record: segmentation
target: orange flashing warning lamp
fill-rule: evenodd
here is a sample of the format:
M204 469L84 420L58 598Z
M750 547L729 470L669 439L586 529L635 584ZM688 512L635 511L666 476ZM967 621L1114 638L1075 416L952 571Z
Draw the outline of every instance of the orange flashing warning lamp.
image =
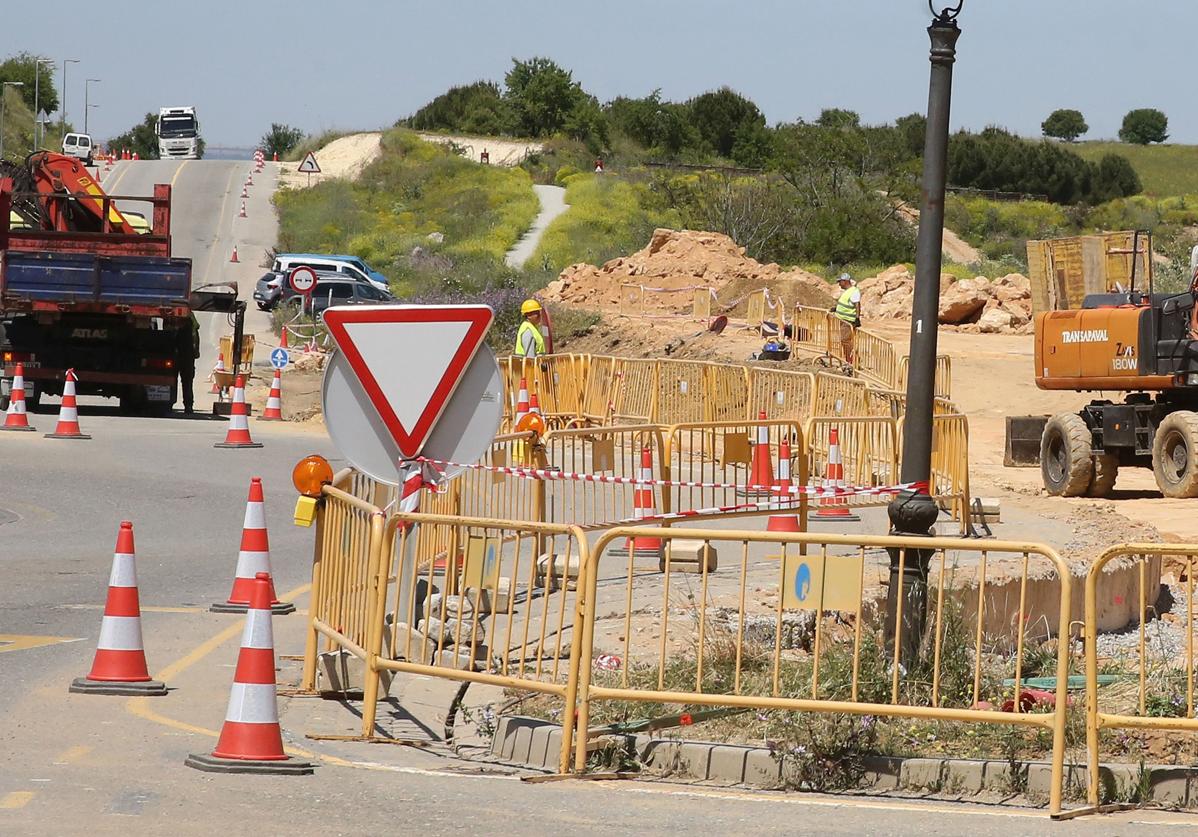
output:
M546 433L547 427L543 418L539 413L528 413L519 421L515 427L515 432L521 433L531 431L535 433L538 438Z
M327 460L318 455L311 455L301 460L294 468L292 476L294 486L301 496L298 498L294 513L294 522L296 526L310 527L315 519L317 504L323 486L333 481L333 470Z

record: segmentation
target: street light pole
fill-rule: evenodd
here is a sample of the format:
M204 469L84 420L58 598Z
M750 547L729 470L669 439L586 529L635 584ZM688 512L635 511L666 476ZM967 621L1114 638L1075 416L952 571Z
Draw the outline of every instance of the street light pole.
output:
M85 81L85 117L84 134L89 134L88 128L89 114L91 106L89 102L89 87L90 83L103 81L101 79L87 78Z
M960 29L955 22L964 0L937 12L929 0L933 20L927 31L931 40L929 99L923 160L922 201L917 240L916 267L902 451L901 482L917 486L902 492L889 504L888 513L894 535L928 536L939 512L930 492L938 318L952 71ZM889 548L891 567L887 607L887 635L899 646L904 663L917 655L926 625L928 572L933 550ZM897 624L898 603L902 596L902 625Z
M65 137L66 119L67 112L66 105L66 94L67 90L66 73L67 63L80 63L80 59L63 59L62 89L61 100L61 109L60 132Z
M34 121L33 144L33 152L40 148L41 132L40 105L40 72L42 65L48 64L52 66L54 63L52 59L35 58L35 102Z
M11 87L23 87L25 83L21 82L5 81L0 86L0 159L3 159L4 131L4 120L6 92L4 88Z

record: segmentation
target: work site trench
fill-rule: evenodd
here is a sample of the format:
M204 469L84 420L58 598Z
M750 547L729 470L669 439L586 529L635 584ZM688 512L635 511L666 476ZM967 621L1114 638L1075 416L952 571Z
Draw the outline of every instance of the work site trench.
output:
M1185 806L1198 803L1198 739L1194 739L1192 552L1167 557L1150 544L1102 557L1100 572L1035 543L937 538L900 540L864 534L884 530L884 508L861 508L849 534L769 532L777 515L585 533L577 528L426 514L392 515L373 570L334 549L326 521L321 577L337 569L339 591L314 589L315 683L294 685L338 699L351 711L303 709L304 727L317 738L397 740L436 754L466 756L482 770L515 770L523 776L595 774L777 789L930 795L1045 807L1054 815L1092 801ZM1087 714L1087 672L1100 715ZM924 565L927 584L911 586ZM377 706L362 702L376 688ZM888 604L891 588L907 591Z

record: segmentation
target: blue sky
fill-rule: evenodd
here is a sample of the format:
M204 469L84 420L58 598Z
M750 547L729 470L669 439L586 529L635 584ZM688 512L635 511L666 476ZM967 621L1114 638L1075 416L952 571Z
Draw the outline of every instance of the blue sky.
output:
M6 8L0 54L29 50L55 59L80 58L68 68L67 116L81 126L85 78L93 76L91 130L100 140L120 132L159 106L195 104L210 145L252 145L274 120L310 131L387 126L451 85L486 78L501 80L513 57L548 56L574 71L576 79L602 100L660 89L677 101L726 83L757 101L771 123L815 117L823 106L854 108L870 123L926 108L928 6L920 0L740 0L613 0L585 3L568 0L366 2L355 0L117 4L58 0L49 16L44 4L25 3ZM965 0L954 88L953 125L974 128L998 123L1025 135L1038 135L1040 122L1055 107L1080 108L1091 126L1090 138L1114 137L1124 112L1134 107L1156 106L1168 113L1173 140L1198 143L1192 60L1198 13L1194 0L1136 3L1111 0Z

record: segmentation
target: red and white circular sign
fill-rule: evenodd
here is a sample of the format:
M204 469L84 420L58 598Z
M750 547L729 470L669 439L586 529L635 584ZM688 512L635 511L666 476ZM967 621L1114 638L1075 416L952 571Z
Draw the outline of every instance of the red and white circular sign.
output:
M312 293L315 287L317 280L316 272L312 268L304 266L297 266L289 273L289 283L293 291L297 293L306 295Z

